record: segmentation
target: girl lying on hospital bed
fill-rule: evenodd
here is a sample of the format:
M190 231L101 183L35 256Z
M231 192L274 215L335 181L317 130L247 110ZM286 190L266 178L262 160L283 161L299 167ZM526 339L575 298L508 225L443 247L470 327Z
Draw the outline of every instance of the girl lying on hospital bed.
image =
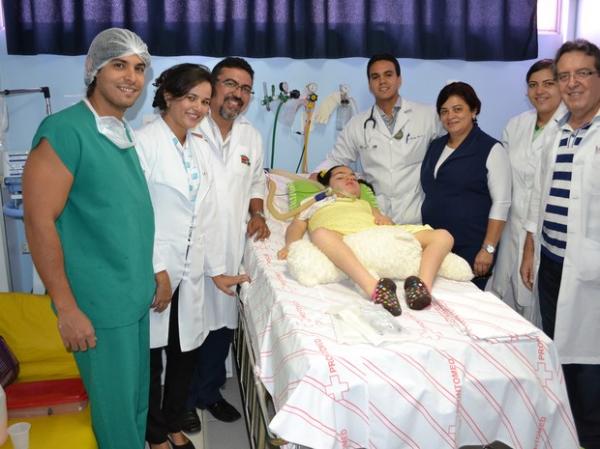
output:
M285 246L277 253L280 259L287 258L289 247L293 242L300 240L308 229L311 241L319 249L342 271L355 282L373 302L383 305L393 316L401 315L401 308L396 293L396 284L390 279L385 277L378 279L372 275L358 259L352 250L343 240L343 236L356 233L366 229L382 225L394 225L391 220L369 205L367 201L358 198L360 194L360 185L353 171L348 166L335 166L328 170L320 173L318 179L320 183L333 189L335 194L317 202L302 212L291 222L286 231ZM411 309L420 310L431 304L431 293L433 282L444 259L453 246L453 237L445 230L435 230L426 225L398 225L413 235L423 248L419 269L419 276L409 276L404 283L405 297L408 305Z

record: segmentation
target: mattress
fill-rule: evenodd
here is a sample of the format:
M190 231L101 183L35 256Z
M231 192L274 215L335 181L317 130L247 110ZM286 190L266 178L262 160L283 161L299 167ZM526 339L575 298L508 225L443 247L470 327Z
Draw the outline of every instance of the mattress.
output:
M450 448L501 441L515 449L547 448L566 449L579 447L557 352L551 340L492 294L478 290L473 284L437 279L433 289L434 303L423 311L409 310L402 298L403 314L394 318L380 307L367 302L350 281L308 288L299 284L288 275L285 261L276 260L276 252L283 246L285 223L269 219L272 236L266 241L247 241L243 266L253 281L241 288L246 335L256 357L254 373L272 397L275 413L268 430L291 444L317 449L340 448L396 449L401 448Z

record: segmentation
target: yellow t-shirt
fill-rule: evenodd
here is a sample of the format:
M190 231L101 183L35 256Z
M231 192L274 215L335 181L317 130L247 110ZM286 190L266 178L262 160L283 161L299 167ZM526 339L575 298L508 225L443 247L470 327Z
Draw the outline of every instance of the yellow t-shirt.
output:
M328 200L321 204L315 203L313 211L309 208L304 216L300 215L300 219L308 219L308 230L311 232L318 228L325 228L339 233L343 235L347 235L355 233L377 226L370 204L366 200L336 197ZM433 229L427 225L409 225L395 225L400 227L404 230L413 234L425 230Z
M346 235L358 232L376 226L372 212L371 207L367 201L359 199L339 198L339 197L315 211L308 221L308 228L311 232L318 228L325 228Z

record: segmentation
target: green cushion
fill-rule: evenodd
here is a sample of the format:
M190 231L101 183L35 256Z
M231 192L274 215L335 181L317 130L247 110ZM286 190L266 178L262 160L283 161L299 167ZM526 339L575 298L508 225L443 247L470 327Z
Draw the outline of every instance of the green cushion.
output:
M289 210L293 210L298 208L303 200L314 195L320 191L319 187L314 183L308 180L296 180L288 183ZM361 193L360 198L366 200L373 208L378 208L376 197L371 189L366 185L361 183Z

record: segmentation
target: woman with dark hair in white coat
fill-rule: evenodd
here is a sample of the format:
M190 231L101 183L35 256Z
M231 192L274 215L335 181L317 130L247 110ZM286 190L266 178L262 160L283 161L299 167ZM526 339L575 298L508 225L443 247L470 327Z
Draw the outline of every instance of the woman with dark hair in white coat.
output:
M546 125L561 118L567 111L562 104L559 89L554 73L553 60L544 59L536 62L531 66L526 75L527 95L534 109L524 112L510 119L503 133L503 144L509 153L512 175L512 201L508 219L502 235L501 242L492 280L488 287L519 313L535 324L540 324L539 312L534 305L533 292L524 285L519 273L526 232L523 227L527 217L528 207L536 168L540 160L543 144L551 127Z
M204 275L210 276L219 289L233 296L230 286L247 280L247 276L225 276L224 239L220 230L222 222L217 213L217 201L208 160L211 152L202 136L190 132L208 112L212 91L210 73L204 67L194 64L179 64L164 71L153 84L157 87L153 104L161 112L160 116L137 132L137 148L148 184L154 210L156 226L153 261L157 287L150 317L151 371L150 396L146 438L152 449L194 449L193 445L181 431L181 418L185 411L190 380L194 370L197 357L196 349L201 345L208 331L203 326ZM161 393L162 355L166 353L167 366L165 375L164 394Z

